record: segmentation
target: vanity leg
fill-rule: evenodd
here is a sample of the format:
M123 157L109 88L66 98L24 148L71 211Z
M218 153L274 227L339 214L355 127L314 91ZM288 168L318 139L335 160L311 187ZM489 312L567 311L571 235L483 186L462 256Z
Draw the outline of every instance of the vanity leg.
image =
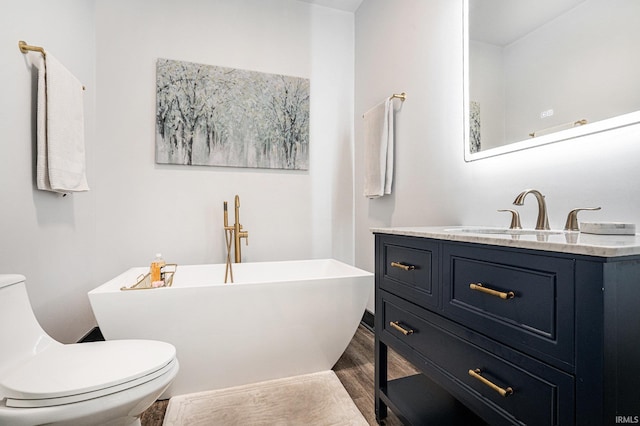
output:
M386 392L387 388L387 347L385 344L381 343L378 337L376 337L374 346L375 358L374 384L375 390L375 407L376 421L380 424L384 424L384 420L387 416L387 406L381 399L381 392Z

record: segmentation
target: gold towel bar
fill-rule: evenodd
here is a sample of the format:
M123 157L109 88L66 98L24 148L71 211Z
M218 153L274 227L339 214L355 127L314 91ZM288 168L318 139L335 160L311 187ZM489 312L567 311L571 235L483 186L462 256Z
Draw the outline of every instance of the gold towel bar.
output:
M397 98L401 100L401 101L405 101L406 99L406 94L407 93L403 92L399 94L391 94L393 95L388 98L391 99Z
M533 138L538 136L543 135L557 131L565 130L571 128L580 126L588 124L588 119L581 119L575 121L557 125L537 130L528 135Z
M388 97L389 100L394 100L392 99L397 98L399 99L403 102L405 101L407 96L405 92L400 92L402 93L395 93ZM361 116L364 118L365 117L365 113Z
M37 46L29 45L24 41L20 40L18 43L19 48L21 52L25 54L29 51L34 51L39 52L44 56L46 57L46 53L43 47Z
M31 45L28 44L24 41L20 40L18 43L19 49L23 54L27 54L29 51L40 52L46 59L46 53L43 47ZM81 89L86 90L85 86L83 85Z

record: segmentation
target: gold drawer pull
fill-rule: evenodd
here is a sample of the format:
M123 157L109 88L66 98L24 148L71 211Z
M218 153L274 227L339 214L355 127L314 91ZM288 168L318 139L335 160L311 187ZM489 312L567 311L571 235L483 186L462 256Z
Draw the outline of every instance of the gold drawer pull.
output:
M393 261L391 263L392 268L393 267L394 267L402 269L406 271L414 270L417 268L413 265L410 265L399 262Z
M507 292L501 292L487 288L483 287L481 283L472 283L469 285L470 289L482 292L483 293L498 297L504 300L510 299L515 297L515 293L511 291Z
M406 336L406 335L410 335L414 333L414 330L410 329L408 330L403 327L399 324L399 321L393 321L388 324L391 326L391 327L399 331Z
M481 382L492 389L497 392L503 397L509 396L513 394L513 390L511 387L503 388L500 387L485 378L481 376L481 370L479 369L471 370L471 368L468 372L468 374Z

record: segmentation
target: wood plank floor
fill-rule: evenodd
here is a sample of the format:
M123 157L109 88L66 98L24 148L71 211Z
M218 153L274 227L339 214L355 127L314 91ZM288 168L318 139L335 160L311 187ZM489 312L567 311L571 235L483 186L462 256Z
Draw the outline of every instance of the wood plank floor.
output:
M360 325L355 335L346 350L333 369L358 408L370 425L378 425L375 419L374 404L374 333L364 326ZM389 349L388 360L388 372L389 380L417 373L415 369L407 361ZM144 413L141 420L142 426L161 426L163 421L168 401L158 401ZM394 426L402 424L389 409L389 414L384 424Z

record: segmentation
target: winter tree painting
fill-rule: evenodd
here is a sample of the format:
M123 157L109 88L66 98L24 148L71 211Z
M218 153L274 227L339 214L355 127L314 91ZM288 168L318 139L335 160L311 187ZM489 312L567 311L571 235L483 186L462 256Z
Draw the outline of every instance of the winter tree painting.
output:
M156 162L162 164L201 165L308 170L309 144L309 79L163 59L157 59Z

